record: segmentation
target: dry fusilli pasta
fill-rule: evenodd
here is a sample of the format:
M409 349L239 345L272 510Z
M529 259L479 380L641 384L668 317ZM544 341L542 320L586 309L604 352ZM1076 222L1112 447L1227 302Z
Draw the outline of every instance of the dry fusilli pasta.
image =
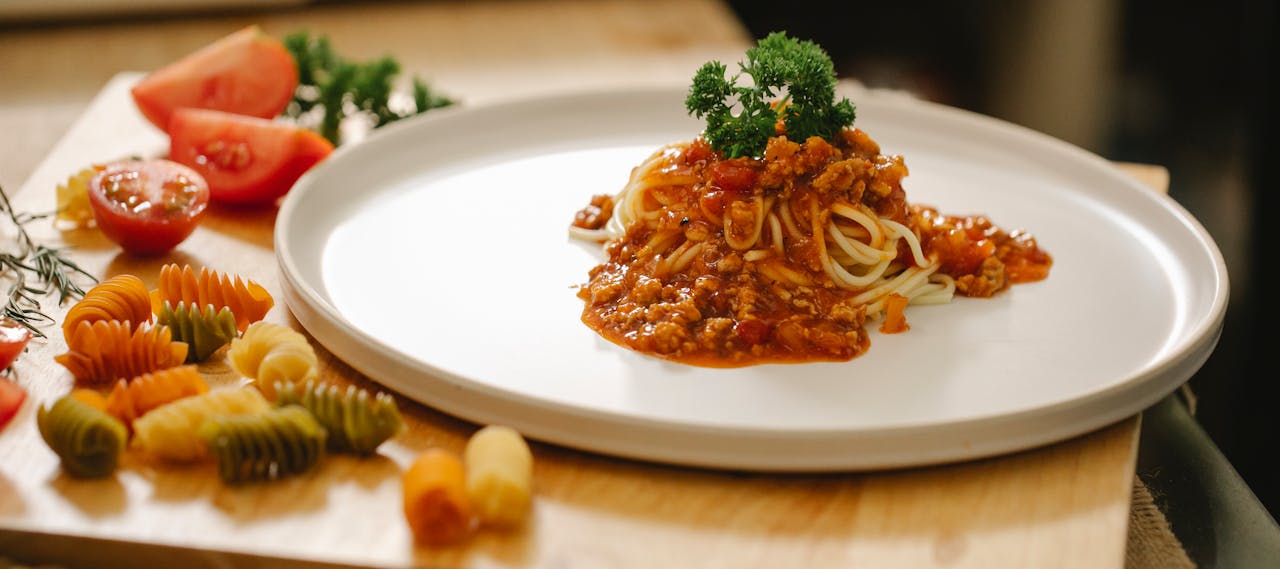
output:
M181 399L161 406L139 417L133 424L136 440L143 450L154 456L174 461L191 461L203 458L207 455L206 445L196 432L208 418L229 415L244 415L262 413L270 410L271 406L255 389L223 389L210 391L200 395Z
M301 382L313 377L317 373L318 361L315 352L304 335L288 327L266 322L256 322L246 329L241 337L232 341L227 353L227 358L231 366L237 373L254 380L256 385L268 399L275 400L275 386Z
M130 426L137 418L162 405L187 397L199 395L209 391L209 387L194 365L183 365L140 375L130 380L119 379L106 400L106 411Z
M211 454L217 458L220 478L229 483L270 480L304 472L319 462L325 453L326 431L305 408L291 405L254 415L225 416L210 418L200 427L199 434L206 444Z
M130 378L152 371L163 369L183 364L189 347L185 343L172 341L170 328L163 326L146 326L134 329L130 323L117 320L101 321L92 322L82 321L67 338L68 352L56 356L55 360L69 370L78 382L101 383Z
M310 411L329 433L328 439L329 449L338 452L349 452L357 454L371 454L386 440L404 431L406 427L393 398L385 393L371 394L366 390L350 386L343 390L335 385L309 381L304 384L280 384L276 386L278 405L298 404Z
M227 306L215 311L214 305L206 304L203 309L197 309L183 302L178 302L175 306L166 300L157 314L157 324L169 326L175 340L189 344L187 362L202 362L238 335L236 318Z
M251 323L261 320L274 305L273 299L266 289L252 280L245 280L238 276L224 275L203 267L198 273L188 265L169 264L161 267L157 289L151 292L152 311L159 312L166 300L175 305L180 302L199 307L211 304L217 310L227 306L235 316L238 331L244 331Z
M41 407L37 412L37 426L42 437L51 449L59 456L63 468L69 475L85 478L96 478L110 475L115 469L128 437L127 430L121 422L77 397L68 395L59 399L50 407Z
M100 282L85 293L81 300L70 308L63 322L63 335L69 337L81 322L89 322L117 320L131 323L134 329L140 328L142 324L151 320L152 309L148 290L141 279L131 274L121 274Z

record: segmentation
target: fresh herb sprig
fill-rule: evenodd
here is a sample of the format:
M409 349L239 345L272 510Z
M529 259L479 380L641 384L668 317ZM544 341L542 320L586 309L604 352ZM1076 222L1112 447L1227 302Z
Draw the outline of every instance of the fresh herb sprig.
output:
M686 108L691 115L706 120L705 136L713 149L730 158L761 155L781 119L789 139L801 142L812 136L830 139L843 128L853 124L856 116L855 105L846 98L835 101L836 76L830 56L817 44L788 37L785 32L773 32L746 51L746 63L738 62L739 72L726 78L727 66L719 61L707 62L696 73L686 100ZM745 75L751 78L751 85L739 85L738 81Z
M56 293L59 305L70 299L83 297L85 291L77 281L84 277L90 282L98 281L94 276L61 255L61 250L35 243L26 230L25 225L29 222L49 217L53 214L37 214L19 213L14 210L6 192L0 186L0 213L6 216L17 232L16 242L17 250L0 252L0 276L11 283L5 294L3 315L22 325L39 337L46 337L39 327L52 323L53 319L41 310L41 298Z
M365 62L351 62L337 55L326 36L312 37L306 30L287 35L282 42L293 56L299 71L299 84L294 97L284 114L290 118L301 119L313 113L321 114L315 130L336 145L341 143L341 126L348 117L362 115L369 119L371 128L377 128L401 119L453 104L453 99L436 94L425 81L416 76L411 79L413 108L401 110L392 108L391 101L395 81L401 71L400 63L388 56Z

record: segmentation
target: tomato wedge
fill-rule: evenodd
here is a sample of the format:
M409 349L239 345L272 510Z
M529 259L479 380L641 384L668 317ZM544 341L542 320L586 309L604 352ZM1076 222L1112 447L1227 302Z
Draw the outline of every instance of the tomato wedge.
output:
M31 331L9 318L0 318L0 371L7 369L17 358L25 348L32 336ZM0 429L3 429L16 413L26 398L26 392L19 386L5 377L0 376Z
M96 223L103 233L127 252L138 255L155 255L169 251L188 237L195 229L205 214L209 200L209 188L202 176L186 166L164 159L122 161L108 165L90 181L88 193Z
M167 129L170 139L170 159L186 165L197 171L208 181L212 201L232 204L251 205L271 204L287 193L301 175L333 152L334 146L327 140L312 131L287 123L210 110L180 109L174 113Z
M31 339L32 335L28 329L9 317L0 318L0 371L7 369L16 359Z
M250 26L214 42L146 76L132 88L131 93L138 108L148 120L162 130L166 128L173 110L186 107L212 109L265 118L277 116L290 101L298 84L298 70L292 56L282 42L262 32L258 26Z

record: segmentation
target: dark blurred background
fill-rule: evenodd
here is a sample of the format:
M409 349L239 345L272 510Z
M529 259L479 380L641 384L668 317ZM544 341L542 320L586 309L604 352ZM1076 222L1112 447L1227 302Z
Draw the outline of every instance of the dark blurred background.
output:
M1163 165L1170 173L1170 195L1200 220L1223 251L1231 281L1230 304L1219 348L1189 384L1195 397L1194 416L1274 517L1280 512L1280 479L1270 464L1280 430L1280 414L1274 407L1277 392L1275 362L1266 356L1275 337L1276 299L1265 290L1266 263L1275 261L1268 228L1275 210L1276 169L1280 164L1270 83L1276 80L1275 4L1264 0L1233 0L1193 4L1147 0L1080 0L865 3L818 1L785 3L739 0L730 3L755 38L780 30L821 44L832 56L839 74L871 86L907 90L923 98L1009 120L1071 142L1109 159Z

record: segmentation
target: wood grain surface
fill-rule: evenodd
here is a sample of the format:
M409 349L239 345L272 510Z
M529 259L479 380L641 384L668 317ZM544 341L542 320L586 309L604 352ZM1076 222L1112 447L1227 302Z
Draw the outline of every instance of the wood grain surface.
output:
M510 532L483 531L461 546L432 549L414 545L401 515L399 474L415 454L432 445L459 450L476 427L400 398L411 430L389 442L371 459L332 457L308 475L267 484L231 488L219 482L211 464L179 467L151 463L131 452L115 476L95 482L67 478L35 430L34 412L71 389L71 377L51 359L66 347L55 327L47 340L35 341L16 367L14 380L30 393L29 401L0 436L0 554L87 567L365 566L382 567L966 567L1121 568L1123 563L1139 421L1136 417L1070 441L1015 455L948 466L868 473L787 476L687 469L608 458L535 442L535 504L529 524ZM699 62L712 58L735 60L748 39L736 22L717 2L500 2L399 5L368 9L324 8L293 18L278 13L251 18L276 34L307 26L362 54L428 51L414 54L412 68L431 71L432 82L467 100L479 101L556 90L645 83L684 82ZM153 285L160 264L190 263L252 278L270 289L278 303L266 319L298 328L281 299L272 247L274 212L215 208L200 229L172 255L153 259L129 258L94 231L60 233L44 223L32 227L33 236L44 243L69 245L71 256L98 277L132 272ZM126 92L136 73L96 78L101 93L26 179L14 202L21 211L49 211L57 182L88 164L131 154L161 155L166 140L134 112ZM71 52L133 31L144 59L118 58L121 63L156 66L245 24L245 17L98 29L54 42L49 50ZM328 380L379 388L317 346ZM217 356L199 368L217 384L239 381ZM1160 189L1162 168L1125 167ZM7 61L1 65L38 75L55 71ZM43 78L69 85L96 79L64 76ZM511 55L513 44L542 52ZM29 100L6 107L11 112L40 101ZM48 305L57 318L67 309Z

